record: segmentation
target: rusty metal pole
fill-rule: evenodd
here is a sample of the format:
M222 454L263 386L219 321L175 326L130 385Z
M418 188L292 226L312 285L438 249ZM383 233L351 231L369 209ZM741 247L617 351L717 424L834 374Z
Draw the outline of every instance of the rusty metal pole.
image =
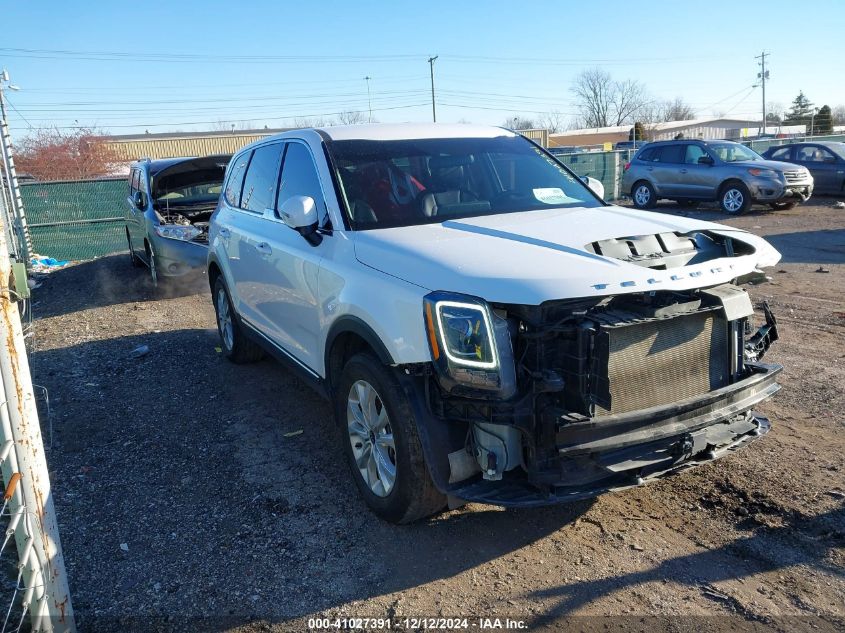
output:
M22 519L16 523L15 536L22 570L23 598L31 618L33 631L57 633L72 633L76 631L43 442L24 341L19 311L10 285L11 267L4 226L0 233L0 379L0 456L6 452L3 467L4 483L8 486L15 471L21 475L9 501L10 513L22 513ZM0 213L0 221L4 220L4 214Z

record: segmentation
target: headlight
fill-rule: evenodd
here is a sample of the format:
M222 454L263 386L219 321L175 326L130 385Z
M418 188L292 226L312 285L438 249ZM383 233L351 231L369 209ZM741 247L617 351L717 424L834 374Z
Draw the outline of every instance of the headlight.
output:
M752 175L757 177L774 178L778 178L779 176L778 172L768 169L755 168L751 168L747 171Z
M441 386L448 392L469 397L480 396L477 390L498 392L499 398L508 398L515 393L515 369L507 321L494 313L486 302L477 298L440 292L436 292L424 297L424 319L433 360Z
M190 241L202 234L202 231L196 227L191 225L159 225L154 227L156 234L164 238L185 241Z

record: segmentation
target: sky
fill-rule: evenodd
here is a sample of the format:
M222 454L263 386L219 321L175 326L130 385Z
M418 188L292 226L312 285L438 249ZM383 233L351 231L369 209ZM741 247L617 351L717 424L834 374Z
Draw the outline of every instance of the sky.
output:
M571 1L463 1L394 2L372 0L299 2L188 0L79 3L48 0L40 2L0 2L0 19L5 27L0 46L0 63L20 90L6 92L12 136L21 137L40 127L93 127L116 134L294 125L296 119L335 118L338 112L357 111L383 122L432 120L429 57L434 56L437 121L501 124L517 115L533 119L553 110L568 118L578 113L570 87L575 76L584 69L600 67L617 79L641 81L654 100L683 99L702 117L717 115L761 119L762 99L757 83L758 55L766 50L770 73L766 101L787 107L801 89L816 106L845 104L845 1L813 0L797 11L794 0L677 2Z

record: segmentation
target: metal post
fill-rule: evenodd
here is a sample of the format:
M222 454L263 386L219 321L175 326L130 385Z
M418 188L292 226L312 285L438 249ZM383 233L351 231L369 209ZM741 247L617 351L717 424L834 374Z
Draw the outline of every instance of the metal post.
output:
M438 56L433 56L428 59L428 63L430 64L431 86L431 92L432 110L433 122L436 122L435 90L434 82L433 65L434 61L438 59Z
M41 432L18 308L13 300L14 296L7 284L11 273L11 265L4 231L0 231L0 337L3 342L0 348L0 442L4 483L9 486L14 474L19 473L19 480L9 502L10 528L14 530L21 568L21 580L23 595L32 623L32 630L53 633L75 633L75 624Z
M21 251L15 255L24 261L29 268L30 264L30 256L32 252L31 239L28 228L12 153L11 137L9 133L3 91L3 83L8 81L8 73L4 70L0 76L0 151L2 149L3 161L11 203L11 213L15 219L14 229L17 235L18 247Z
M766 94L766 82L768 78L768 73L766 70L766 58L768 54L764 50L758 58L761 59L760 66L761 64L761 71L758 76L761 80L762 92L762 100L763 128L762 133L764 136L767 132L767 117Z
M368 103L368 108L369 112L368 123L372 123L372 109L371 100L370 83L371 77L369 76L364 77L367 85Z

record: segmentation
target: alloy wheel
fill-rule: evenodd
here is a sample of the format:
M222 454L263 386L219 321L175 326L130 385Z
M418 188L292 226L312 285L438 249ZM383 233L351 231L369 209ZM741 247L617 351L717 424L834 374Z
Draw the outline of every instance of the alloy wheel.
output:
M648 187L644 185L639 186L634 195L635 201L638 206L646 206L649 202L651 197L651 193Z
M743 207L744 201L744 196L741 191L735 188L731 188L724 193L723 200L723 205L726 211L730 213L736 213Z
M217 295L217 313L218 327L224 344L227 350L233 350L233 327L231 313L229 306L228 298L224 290L220 289Z
M396 477L396 454L394 438L387 410L376 389L368 381L358 380L350 388L347 405L347 429L356 465L364 481L372 492L379 497L387 497L395 485Z

